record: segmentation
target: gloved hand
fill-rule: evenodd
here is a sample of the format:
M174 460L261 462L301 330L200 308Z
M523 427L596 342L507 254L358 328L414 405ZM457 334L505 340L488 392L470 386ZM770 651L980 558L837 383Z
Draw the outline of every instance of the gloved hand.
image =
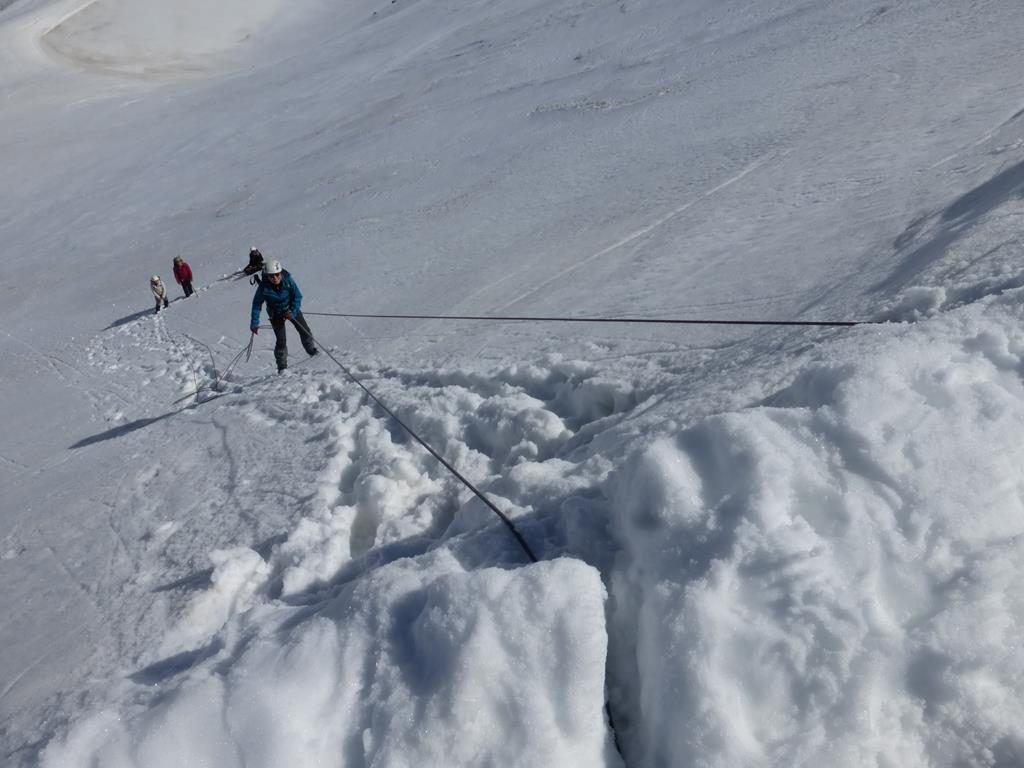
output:
M285 320L294 322L294 319L291 312L287 311L282 315Z
M252 334L254 335L258 335L258 330L259 330L258 326L254 326L250 328Z

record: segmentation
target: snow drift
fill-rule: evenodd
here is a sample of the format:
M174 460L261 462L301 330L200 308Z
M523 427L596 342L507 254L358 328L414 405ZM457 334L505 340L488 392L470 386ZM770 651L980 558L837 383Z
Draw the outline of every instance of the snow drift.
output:
M628 696L624 711L635 713L630 742L639 765L889 765L912 766L1019 765L1024 757L1024 651L1016 639L1024 625L1024 601L1015 583L1024 563L1024 497L1019 468L1024 460L1024 296L1019 291L934 321L869 333L835 346L762 407L715 417L640 450L614 480L615 530L623 552L612 578L614 601L615 677Z

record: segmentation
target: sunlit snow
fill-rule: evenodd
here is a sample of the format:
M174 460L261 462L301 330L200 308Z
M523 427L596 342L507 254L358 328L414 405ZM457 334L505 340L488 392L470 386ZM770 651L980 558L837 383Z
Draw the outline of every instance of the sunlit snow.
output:
M1024 89L1024 16L1015 2L657 0L476 2L276 0L0 0L0 354L0 585L0 765L25 766L611 766L999 766L1024 766L1024 441ZM269 326L246 355L252 285L236 276L253 244L285 265L304 292L303 311L325 353L309 359L290 330L288 373L276 375ZM595 324L347 319L337 312L866 322L854 327ZM497 516L351 383L329 351L512 519L541 562L531 563ZM192 264L197 295L184 300L170 272L177 254ZM156 315L147 282L161 274L174 301Z

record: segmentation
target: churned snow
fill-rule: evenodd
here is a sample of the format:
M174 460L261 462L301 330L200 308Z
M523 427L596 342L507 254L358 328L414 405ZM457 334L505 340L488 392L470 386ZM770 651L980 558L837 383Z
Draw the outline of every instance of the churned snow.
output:
M1021 565L1024 515L1020 481L1024 348L1020 292L918 327L835 344L759 407L711 417L674 435L656 440L631 458L614 490L617 512L613 519L623 556L612 577L616 622L637 632L615 667L637 720L638 755L650 764L872 764L881 757L900 765L981 764L1017 764L1020 754L1021 680L1024 652L1016 638L1024 604L1014 584Z
M1016 3L686 0L326 3L0 0L1 295L0 580L0 764L15 766L381 766L1024 766L1024 474L1024 251L1019 232L1024 206L1023 18ZM308 359L292 333L288 374L275 376L270 328L263 327L247 360L250 285L231 278L253 244L286 264L305 294L304 310L324 353ZM671 326L345 319L316 314L335 311L871 321L857 327ZM497 517L343 375L329 351L508 515L541 561L533 564ZM179 253L194 267L197 296L178 299L169 266ZM157 316L146 283L160 273L177 300Z

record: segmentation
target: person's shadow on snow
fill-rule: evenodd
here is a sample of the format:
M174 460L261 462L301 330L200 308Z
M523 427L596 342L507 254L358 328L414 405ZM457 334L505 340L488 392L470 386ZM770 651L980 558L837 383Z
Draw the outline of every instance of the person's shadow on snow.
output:
M114 321L104 329L104 331L113 329L150 315L154 314L153 308L149 308L147 309L141 310Z
M140 419L120 425L92 436L84 438L69 446L69 449L77 449L100 442L120 437L176 414L178 411L172 411L160 416L149 418Z

